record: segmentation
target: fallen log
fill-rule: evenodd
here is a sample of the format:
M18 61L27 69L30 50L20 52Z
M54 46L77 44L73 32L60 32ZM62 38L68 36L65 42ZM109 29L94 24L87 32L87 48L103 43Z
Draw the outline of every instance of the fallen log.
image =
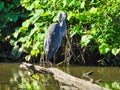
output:
M27 63L22 63L20 66L20 68L27 70L32 72L37 73L37 72L45 74L46 73L51 74L55 79L56 80L63 84L63 86L61 86L61 89L64 90L109 90L109 89L102 87L89 81L88 81L81 79L78 78L68 74L58 69L53 67L47 68L36 65L31 64Z

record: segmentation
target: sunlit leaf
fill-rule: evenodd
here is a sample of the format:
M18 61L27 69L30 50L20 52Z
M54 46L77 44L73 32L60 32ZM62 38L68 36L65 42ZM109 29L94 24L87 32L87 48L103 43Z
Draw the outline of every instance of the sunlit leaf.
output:
M26 27L21 27L20 30L23 34L24 33L29 29Z
M47 16L51 13L47 12L45 12L40 15L42 16Z
M44 11L43 9L37 9L36 11L35 9L35 13L34 16L30 18L30 22L33 24L39 19L41 15Z
M40 28L40 26L41 26L45 23L35 23L35 27Z
M35 0L34 4L34 8L37 9L40 7L40 3L39 5L40 1L39 0Z
M111 50L109 45L105 44L99 46L99 50L101 54L104 54L109 53L107 52Z
M25 55L25 60L28 61L30 60L31 56L32 55L27 55L26 57Z
M31 90L32 88L30 83L28 82L26 82L26 83L28 90Z
M97 31L94 29L93 29L89 32L93 35L96 35Z
M70 37L73 37L76 33L76 31L72 31L74 30L70 31Z
M32 77L37 80L39 79L39 75L37 74L33 74Z
M114 90L117 89L115 90L120 89L120 87L119 83L115 82L112 83L112 87Z
M70 4L68 5L70 6L75 5L75 0L72 0Z
M65 8L67 1L66 0L63 0L63 5Z
M96 13L97 12L97 8L93 7L90 9L90 13Z
M23 22L22 25L24 27L28 28L30 24L30 22L31 21L27 20Z
M85 4L85 2L84 0L81 4L81 8L84 8Z
M29 37L30 37L40 28L34 27L36 28L33 28L30 32Z
M114 55L118 55L116 54L120 53L120 49L114 48L112 50L112 54Z
M31 53L32 56L35 56L36 54L36 50L32 50Z
M16 38L17 38L20 32L21 31L17 28L16 27L16 32L12 35Z
M30 46L32 43L33 42L29 41L28 40L27 47L31 47Z
M17 40L21 42L26 42L28 40L28 36L24 37L21 37Z
M56 22L58 20L56 15L53 19L53 22Z
M68 12L68 16L67 19L70 20L72 16L72 12Z

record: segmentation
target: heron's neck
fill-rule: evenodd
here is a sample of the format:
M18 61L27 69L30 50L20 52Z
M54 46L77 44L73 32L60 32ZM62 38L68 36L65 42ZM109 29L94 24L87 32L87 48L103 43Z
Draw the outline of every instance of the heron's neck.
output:
M62 27L66 28L66 21L64 20L63 19L60 23L60 27Z
M66 25L66 21L64 20L60 22L60 30L59 28L61 36L63 37L65 33L67 28Z

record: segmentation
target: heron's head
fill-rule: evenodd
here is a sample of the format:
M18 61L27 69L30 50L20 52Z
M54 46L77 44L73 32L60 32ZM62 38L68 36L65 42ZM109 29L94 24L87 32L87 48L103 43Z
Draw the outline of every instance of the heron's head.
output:
M58 15L58 21L60 24L62 20L63 21L67 19L67 13L63 12L60 12Z

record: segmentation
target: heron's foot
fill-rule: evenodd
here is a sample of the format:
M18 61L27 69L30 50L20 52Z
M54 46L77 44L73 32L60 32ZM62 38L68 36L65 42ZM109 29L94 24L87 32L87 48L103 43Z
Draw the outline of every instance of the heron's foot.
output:
M40 66L45 67L52 67L52 63L50 61L44 62L44 61L40 63Z
M48 66L47 64L48 67L52 67L52 63L49 61L47 61Z

